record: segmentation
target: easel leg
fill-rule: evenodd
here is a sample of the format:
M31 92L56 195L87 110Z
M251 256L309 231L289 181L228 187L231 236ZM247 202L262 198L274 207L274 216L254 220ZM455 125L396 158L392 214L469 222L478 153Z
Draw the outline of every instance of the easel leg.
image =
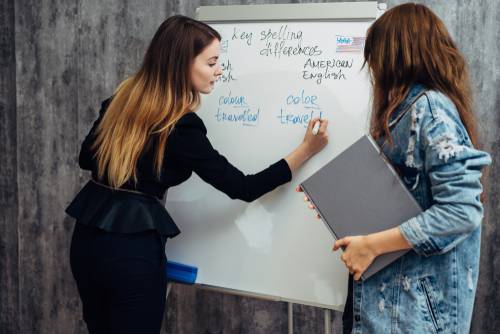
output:
M168 296L172 287L172 283L167 283L166 299L167 301L168 297Z
M329 309L325 309L324 312L324 322L325 334L330 334L332 333L331 322L331 310Z

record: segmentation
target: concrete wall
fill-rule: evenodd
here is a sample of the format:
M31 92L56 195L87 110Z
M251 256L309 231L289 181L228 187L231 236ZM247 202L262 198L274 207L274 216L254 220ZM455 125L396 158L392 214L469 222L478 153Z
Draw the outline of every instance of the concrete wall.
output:
M267 3L284 3L288 1L226 1L84 0L47 1L25 0L0 0L0 333L85 333L80 304L69 267L68 252L73 222L63 214L65 206L88 176L77 168L77 154L80 143L96 115L101 100L110 95L117 83L136 69L155 30L166 17L175 14L193 15L199 5ZM486 149L493 153L494 163L487 188L489 199L483 233L481 268L472 333L492 333L500 327L500 318L496 313L500 306L500 263L499 248L500 232L494 226L500 212L498 180L499 176L498 159L500 95L498 91L500 75L500 3L496 0L427 0L422 2L434 10L445 22L470 64L477 111L480 119ZM287 304L221 294L188 287L175 286L169 298L164 331L170 333L288 333ZM324 329L323 310L295 305L294 310L294 333L322 333ZM334 332L339 332L341 313L335 313L332 317ZM389 0L389 7L403 2Z

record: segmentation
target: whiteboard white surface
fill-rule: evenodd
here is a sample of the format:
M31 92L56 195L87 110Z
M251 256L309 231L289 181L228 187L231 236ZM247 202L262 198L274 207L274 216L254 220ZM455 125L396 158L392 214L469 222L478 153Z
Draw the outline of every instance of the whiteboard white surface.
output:
M222 36L221 62L225 71L212 93L203 97L201 108L197 112L206 125L212 145L231 162L245 173L255 173L284 157L301 142L309 119L320 115L329 120L330 142L324 150L306 163L293 177L292 181L251 203L230 199L194 175L186 182L169 190L166 207L182 231L177 238L167 241L167 258L198 267L197 283L259 296L340 310L344 309L348 273L339 258L341 253L331 253L334 239L323 223L315 219L315 213L307 208L301 195L294 191L296 186L364 134L367 130L370 88L366 71L361 69L363 63L362 46L355 45L365 34L371 22L260 22L256 23L229 23L211 24Z

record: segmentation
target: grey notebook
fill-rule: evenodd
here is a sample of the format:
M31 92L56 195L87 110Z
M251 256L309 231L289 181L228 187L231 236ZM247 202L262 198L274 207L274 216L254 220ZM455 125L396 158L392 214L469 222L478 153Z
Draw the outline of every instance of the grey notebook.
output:
M402 223L422 212L421 208L399 178L396 172L388 162L376 143L370 136L364 136L302 183L301 187L314 205L317 211L335 238L339 239L346 236L363 235L381 231L398 226ZM361 279L366 279L382 269L407 252L399 251L378 256L363 275Z

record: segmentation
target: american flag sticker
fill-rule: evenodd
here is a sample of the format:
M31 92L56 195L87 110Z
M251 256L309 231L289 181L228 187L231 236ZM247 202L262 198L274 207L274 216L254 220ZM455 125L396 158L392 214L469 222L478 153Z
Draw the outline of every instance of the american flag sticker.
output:
M336 52L348 52L357 53L362 52L365 44L365 37L358 37L346 36L336 35Z

